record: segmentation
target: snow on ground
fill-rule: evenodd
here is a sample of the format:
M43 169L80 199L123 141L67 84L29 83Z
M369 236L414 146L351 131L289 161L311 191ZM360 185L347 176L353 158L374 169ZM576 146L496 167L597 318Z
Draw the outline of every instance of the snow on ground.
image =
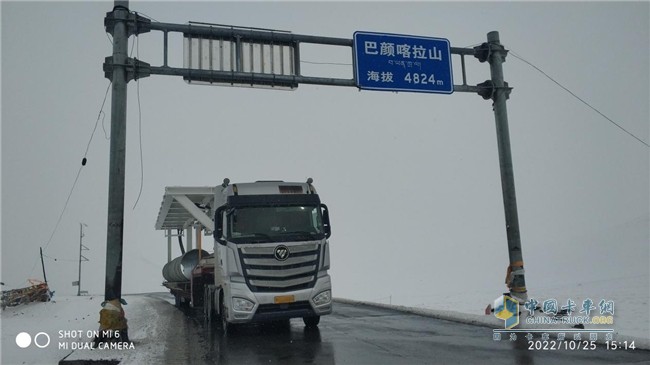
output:
M54 297L52 302L42 303L38 302L16 307L10 307L3 311L0 316L1 341L0 354L0 364L55 364L73 353L85 352L87 358L102 359L120 359L121 363L138 364L156 363L152 360L165 348L158 340L166 334L159 330L160 316L165 316L165 307L171 310L176 310L173 306L162 306L163 310L152 310L150 304L158 300L142 296L125 295L124 299L129 303L124 307L129 321L130 330L129 337L133 341L135 349L112 350L108 349L83 350L78 348L89 345L99 325L99 313L104 296ZM20 348L16 342L17 335L23 332L28 333L32 340L27 348ZM48 345L47 335L51 341Z
M650 340L650 300L649 296L650 280L647 276L640 276L620 280L616 279L581 283L570 285L553 286L539 289L529 292L529 299L534 297L541 305L545 299L556 299L559 306L566 305L568 298L577 303L577 310L579 311L584 300L589 298L593 301L596 308L592 314L598 315L599 311L598 304L601 299L614 302L614 325L606 328L614 328L616 333L620 335L642 338ZM496 299L495 293L486 293L477 292L470 294L465 294L462 301L454 301L449 298L444 299L439 302L429 302L420 307L435 309L452 310L464 313L480 314L488 303L490 298Z
M640 275L578 283L565 282L561 284L544 287L536 288L528 293L529 297L537 300L540 305L547 299L556 299L559 306L566 305L568 298L577 303L576 311L580 310L584 300L589 298L593 301L596 308L590 315L599 315L598 303L602 300L614 302L614 325L592 325L585 328L614 328L616 336L621 339L626 337L642 339L636 343L646 343L645 348L650 348L650 291L650 278L646 275ZM396 297L384 298L370 302L388 303L406 306L410 308L429 309L431 313L443 314L450 318L456 317L470 323L499 324L500 320L492 316L485 316L484 311L486 306L494 301L501 293L489 290L478 290L449 293L400 299ZM482 315L487 318L487 322L479 317Z
M2 364L56 364L61 359L71 353L71 349L59 348L58 343L68 343L70 348L72 343L83 341L87 342L87 331L97 330L99 317L100 306L104 296L56 297L50 302L38 302L7 308L0 314L1 344L1 352L0 359ZM24 332L29 334L30 342L26 348L20 348L16 342L17 335ZM64 331L75 331L74 338L59 339L59 330ZM72 336L72 332L60 334Z
M71 355L73 349L91 341L94 331L98 329L99 313L104 296L55 297L52 302L31 304L8 308L0 314L1 343L0 352L0 364L54 364L66 357L72 358L118 359L124 364L157 363L165 349L164 340L168 335L160 324L162 319L177 311L173 306L160 305L160 299L166 296L124 295L128 304L125 309L131 330L130 339L134 342L135 350L77 350ZM635 338L637 348L650 348L650 320L648 291L650 278L642 276L621 280L586 282L581 284L550 287L541 289L530 295L540 301L553 298L562 303L569 298L579 303L587 296L597 302L602 299L615 301L614 326L616 339ZM435 301L430 299L415 306L403 307L392 305L383 305L418 314L501 328L502 322L495 317L482 314L484 307L500 294L478 291L460 296L439 296ZM28 333L32 341L26 348L20 348L16 342L17 335L22 332ZM592 325L585 328L599 328ZM47 335L51 341L47 345Z

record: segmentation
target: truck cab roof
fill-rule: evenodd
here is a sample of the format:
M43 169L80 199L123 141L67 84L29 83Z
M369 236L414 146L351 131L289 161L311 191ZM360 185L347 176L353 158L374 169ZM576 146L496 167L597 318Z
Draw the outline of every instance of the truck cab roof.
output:
M317 195L311 179L305 182L262 181L243 183L231 183L226 179L223 184L214 187L176 186L166 187L161 206L155 226L156 230L183 229L197 221L211 232L215 228L212 218L216 209L229 201L229 197L242 196L284 196L309 194Z

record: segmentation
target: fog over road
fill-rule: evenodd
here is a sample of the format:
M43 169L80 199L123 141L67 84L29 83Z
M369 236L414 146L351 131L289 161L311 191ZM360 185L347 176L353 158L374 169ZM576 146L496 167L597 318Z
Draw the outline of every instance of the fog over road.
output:
M172 307L170 296L162 293L146 294L151 310L158 311L169 329L163 332L169 335L159 340L165 342L167 348L156 355L161 363L224 364L472 364L605 364L650 363L650 351L637 350L617 351L606 350L604 344L598 344L596 350L575 350L535 351L528 350L528 342L522 335L516 343L505 339L499 342L492 340L492 329L404 313L398 311L367 306L335 303L334 314L323 317L318 329L307 330L301 320L293 319L289 327L266 325L250 325L241 327L234 333L223 336L217 327L204 322L201 313L183 312Z

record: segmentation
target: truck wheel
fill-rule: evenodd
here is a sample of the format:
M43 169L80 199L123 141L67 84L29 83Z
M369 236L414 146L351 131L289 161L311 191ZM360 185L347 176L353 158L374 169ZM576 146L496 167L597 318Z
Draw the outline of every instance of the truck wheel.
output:
M223 299L222 297L219 304L220 306L220 314L221 326L221 330L224 335L235 332L236 325L232 323L229 323L226 318L225 311L223 303Z
M182 297L177 295L175 295L175 306L180 309L188 308L189 307L189 303Z
M181 299L178 295L174 295L175 303L175 307L180 308L181 308Z
M312 316L308 317L303 317L303 321L306 327L310 328L317 327L320 321L320 316Z
M204 295L203 302L204 316L205 320L209 323L212 322L213 318L213 313L211 295L209 288L205 287L207 288L204 288Z

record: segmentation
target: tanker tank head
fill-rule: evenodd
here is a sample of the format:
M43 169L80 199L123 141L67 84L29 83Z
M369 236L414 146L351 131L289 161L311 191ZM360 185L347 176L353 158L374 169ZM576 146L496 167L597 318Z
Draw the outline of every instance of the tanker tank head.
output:
M226 178L223 180L222 187L224 187L224 188L228 186L230 182L230 179L228 178Z
M306 183L310 185L313 183L313 179L310 177L308 178Z

